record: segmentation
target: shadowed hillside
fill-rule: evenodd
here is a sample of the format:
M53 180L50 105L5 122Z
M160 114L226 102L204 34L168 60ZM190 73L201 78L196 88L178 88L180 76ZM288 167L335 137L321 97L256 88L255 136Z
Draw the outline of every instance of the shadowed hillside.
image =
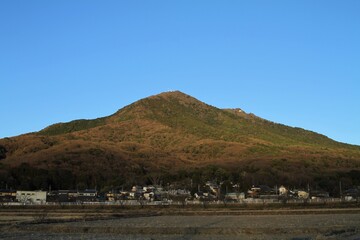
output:
M97 186L104 188L115 186L147 183L172 182L184 183L190 179L199 182L207 180L228 180L234 182L241 182L244 188L246 184L277 184L286 183L300 186L311 183L323 188L329 188L342 178L346 185L360 184L360 147L336 142L322 135L299 128L294 128L268 121L238 109L219 109L199 101L192 97L177 91L163 93L140 100L119 110L113 115L92 120L78 120L67 123L54 124L38 132L11 138L0 139L0 161L1 181L15 187L20 186L24 188L46 188L50 185L54 188L86 187Z

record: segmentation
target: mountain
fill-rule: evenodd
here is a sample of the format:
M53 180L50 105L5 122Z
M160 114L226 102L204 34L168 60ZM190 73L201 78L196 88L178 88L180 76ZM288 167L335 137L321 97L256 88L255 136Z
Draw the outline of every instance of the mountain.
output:
M252 184L289 184L300 187L310 183L320 188L330 189L341 180L346 185L360 185L360 147L337 142L325 136L299 128L295 128L271 122L238 109L220 109L206 104L179 91L168 92L142 99L121 109L112 115L92 120L77 120L66 123L54 124L38 132L26 134L11 138L0 139L0 181L10 186L26 188L54 188L89 187L97 186L106 189L115 186L148 183L172 183L185 184L191 179L194 183L209 180L240 182L244 189Z

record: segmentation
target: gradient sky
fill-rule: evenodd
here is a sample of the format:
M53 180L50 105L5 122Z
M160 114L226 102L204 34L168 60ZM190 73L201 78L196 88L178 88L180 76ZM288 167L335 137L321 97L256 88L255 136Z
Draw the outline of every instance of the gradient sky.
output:
M1 110L0 121L0 138L12 136L39 130L51 124L84 118L89 119L108 115L139 99L165 91L179 90L207 103L220 108L240 108L269 120L318 132L338 141L360 145L360 0L319 1L309 0L294 1L260 0L236 1L192 1L107 0L103 1L77 0L38 1L1 0L0 5L0 91Z

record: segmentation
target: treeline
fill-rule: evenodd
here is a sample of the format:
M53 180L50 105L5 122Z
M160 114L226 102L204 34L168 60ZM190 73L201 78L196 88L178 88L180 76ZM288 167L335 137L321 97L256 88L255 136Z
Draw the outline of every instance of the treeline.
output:
M335 172L310 176L302 174L296 175L271 171L267 169L256 168L247 166L242 168L232 169L228 169L214 165L200 168L185 169L174 172L153 170L148 170L145 168L139 168L131 172L118 172L98 171L90 173L85 172L75 174L69 170L61 169L53 169L49 170L36 168L24 163L17 167L9 168L1 164L0 173L0 188L8 187L14 189L31 190L44 189L42 190L55 189L75 189L96 188L101 191L105 192L114 189L129 189L134 185L161 185L165 187L181 188L191 190L193 194L208 181L215 182L221 186L221 192L227 192L236 191L245 192L253 185L267 185L271 187L283 185L289 188L306 189L309 187L314 190L324 190L328 192L333 196L338 196L340 191L340 182L343 190L356 186L360 186L360 170L353 170L346 172Z
M15 189L30 190L35 190L40 189L47 190L50 186L59 189L67 189L74 186L75 181L75 177L69 170L57 169L48 170L35 168L26 163L24 163L19 166L12 168L5 167L1 168L0 181L2 185L1 188L5 188L6 185L9 188Z

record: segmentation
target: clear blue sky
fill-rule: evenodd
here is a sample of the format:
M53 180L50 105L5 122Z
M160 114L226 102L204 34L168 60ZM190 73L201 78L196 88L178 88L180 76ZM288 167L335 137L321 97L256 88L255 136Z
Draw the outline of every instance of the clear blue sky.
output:
M109 0L103 1L79 0L37 1L1 0L0 5L0 91L1 110L0 121L0 137L6 137L39 130L51 124L84 118L89 119L108 115L138 99L169 90L180 90L218 108L240 108L269 120L318 132L338 141L360 145L360 0L337 1L327 0L278 1L258 0L238 1L187 1Z

